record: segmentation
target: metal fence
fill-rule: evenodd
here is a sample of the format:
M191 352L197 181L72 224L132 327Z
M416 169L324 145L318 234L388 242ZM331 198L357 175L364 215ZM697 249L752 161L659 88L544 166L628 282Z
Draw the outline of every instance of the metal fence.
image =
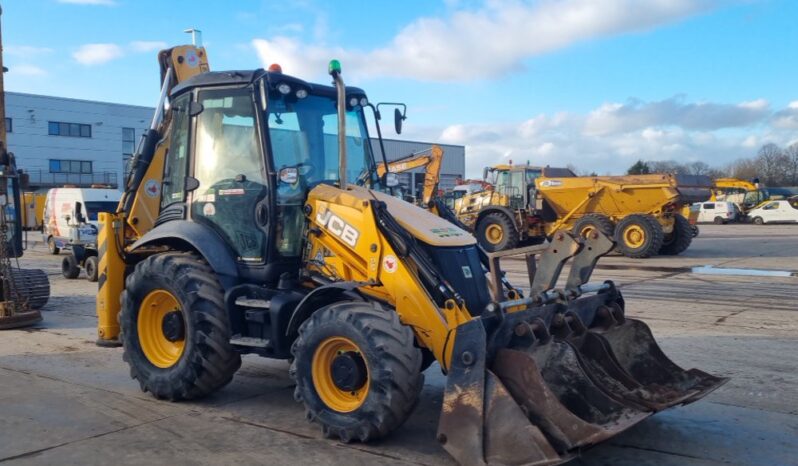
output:
M113 188L118 188L117 172L97 172L89 174L81 173L52 173L42 170L25 171L29 176L29 186L38 188L51 187L57 187L65 185L74 185L80 187L88 187L92 185L107 185Z

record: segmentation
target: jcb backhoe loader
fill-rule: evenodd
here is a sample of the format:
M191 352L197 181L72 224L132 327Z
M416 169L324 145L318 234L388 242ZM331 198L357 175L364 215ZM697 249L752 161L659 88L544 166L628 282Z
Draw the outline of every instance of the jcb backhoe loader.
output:
M423 386L423 370L434 361L448 374L437 439L462 464L553 464L571 459L580 449L607 438L663 408L695 401L725 381L697 370L683 371L663 355L645 323L625 317L622 294L611 282L587 284L593 265L614 243L599 233L578 240L566 233L556 234L547 250L540 246L524 251L531 277L527 294L505 281L497 255L485 256L471 235L429 212L382 192L384 180L377 178L363 108L368 102L362 89L344 86L338 62L329 63L334 87L311 83L289 76L273 65L269 70L209 72L204 48L182 46L161 52L162 89L153 124L134 156L134 168L117 212L101 216L98 310L100 343L120 338L133 378L155 397L172 400L197 398L219 389L231 380L246 353L291 360L290 374L296 382L295 398L305 406L308 419L320 424L325 435L348 441L367 441L388 435L409 417ZM573 260L565 290L553 289L568 258Z

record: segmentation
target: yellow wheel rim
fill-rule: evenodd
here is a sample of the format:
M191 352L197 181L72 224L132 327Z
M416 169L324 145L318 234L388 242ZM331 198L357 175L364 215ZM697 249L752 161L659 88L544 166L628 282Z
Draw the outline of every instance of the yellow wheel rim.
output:
M323 403L330 408L338 412L345 413L351 412L359 408L367 398L370 384L370 377L368 373L368 363L357 345L351 340L345 337L335 336L326 339L320 343L313 356L312 367L312 375L314 386ZM332 369L335 358L348 353L354 357L361 358L366 368L366 380L362 386L352 391L343 390L334 382Z
M579 233L581 237L586 239L590 237L596 230L594 226L590 225L585 225L587 226L583 227Z
M504 232L502 226L497 224L491 224L486 228L485 233L486 239L492 244L498 244L503 240Z
M139 340L143 352L150 363L159 368L170 368L180 360L185 348L185 328L183 328L182 335L172 341L164 334L164 318L171 313L181 311L179 302L175 296L166 290L159 289L153 291L146 295L141 304L138 315L137 326Z
M633 248L638 248L643 246L646 240L646 234L644 229L638 225L629 225L624 231L623 235L625 243L629 246Z

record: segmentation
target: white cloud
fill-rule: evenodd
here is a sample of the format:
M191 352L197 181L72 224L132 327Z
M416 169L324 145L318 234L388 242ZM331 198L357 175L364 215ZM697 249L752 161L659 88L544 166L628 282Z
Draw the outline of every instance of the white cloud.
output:
M13 75L33 77L44 76L48 73L44 69L34 65L28 64L18 64L20 65L9 66L9 73Z
M94 5L113 6L117 3L113 0L56 0L60 3L67 4L90 5Z
M132 51L141 53L146 52L158 51L164 49L168 47L167 43L163 41L132 41L129 45Z
M369 50L357 50L304 43L298 39L279 36L267 39L255 39L253 43L265 65L278 56L282 61L296 64L295 70L315 70L309 77L315 77L324 71L326 62L332 58L339 58L349 70L360 78L387 76L439 81L459 81L492 78L522 69L527 59L591 39L646 30L677 21L706 10L715 3L710 0L544 0L534 2L516 0L487 0L480 8L460 10L455 2L448 5L455 10L443 18L425 17L417 19L400 30L389 43Z
M722 166L740 158L753 156L764 141L786 146L795 139L795 131L798 127L798 108L771 109L770 103L759 99L755 105L745 102L737 103L686 102L683 96L656 102L647 102L633 99L626 103L608 103L585 113L564 113L540 114L523 121L491 124L456 124L445 127L414 127L412 120L406 122L404 137L409 139L435 141L466 146L466 176L479 177L483 167L512 160L516 163L559 166L574 165L581 171L595 171L600 174L622 173L637 160L673 160L683 163L701 160L712 166ZM597 129L597 115L610 120Z
M80 63L86 65L95 65L104 63L122 57L124 53L123 49L118 45L110 43L96 43L94 44L85 44L72 54L73 58Z

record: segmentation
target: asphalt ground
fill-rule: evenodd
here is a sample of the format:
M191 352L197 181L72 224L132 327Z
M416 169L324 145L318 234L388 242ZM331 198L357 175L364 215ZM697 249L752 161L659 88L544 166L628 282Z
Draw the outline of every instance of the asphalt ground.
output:
M286 363L247 355L232 384L203 400L175 403L159 401L140 391L121 358L121 350L95 347L95 285L83 279L67 280L60 276L60 260L40 246L32 246L21 261L23 267L44 268L50 275L53 292L42 323L32 328L0 332L0 463L16 464L330 464L334 465L413 464L454 464L434 439L445 380L436 364L427 370L422 400L408 421L388 439L368 444L342 444L322 437L319 426L306 421L302 406L294 401ZM620 286L627 303L627 314L648 323L666 354L685 368L695 367L732 380L699 402L652 416L622 434L584 452L574 465L798 465L798 277L758 276L757 270L798 271L798 226L701 225L701 234L683 256L633 260L614 255L601 259L594 280L612 279ZM523 284L523 262L510 260L504 262L510 281ZM693 267L709 266L737 270L740 275L693 273Z

